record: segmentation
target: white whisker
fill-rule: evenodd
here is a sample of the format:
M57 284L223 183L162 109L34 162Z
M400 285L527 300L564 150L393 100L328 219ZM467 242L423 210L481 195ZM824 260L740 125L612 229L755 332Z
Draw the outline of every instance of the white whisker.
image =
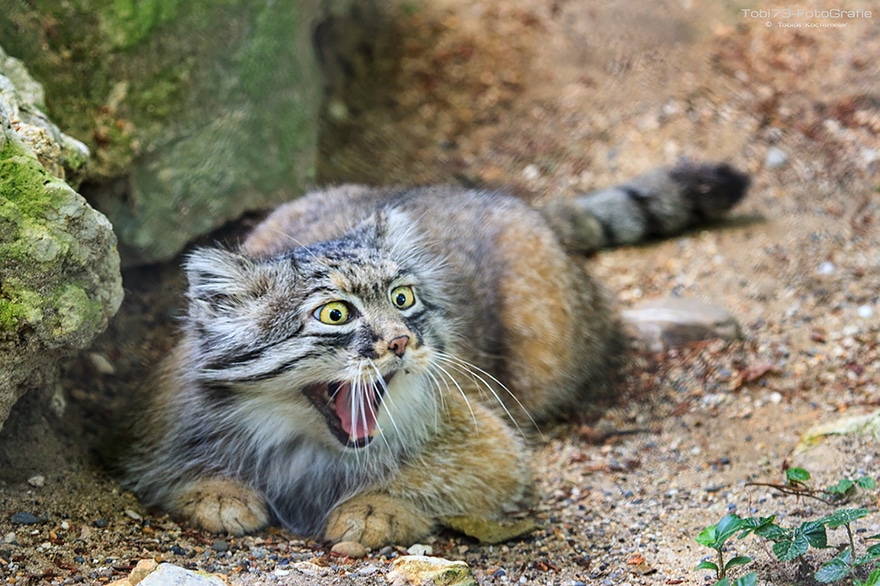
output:
M477 419L466 393L458 383L453 375L447 371L444 367L439 364L434 364L433 367L443 374L457 389L464 400L470 412L475 425L477 427Z
M449 365L456 370L472 378L475 382L479 381L485 389L489 391L492 395L521 435L524 433L518 423L493 387L482 375L486 376L512 398L515 403L526 416L541 436L544 437L537 423L526 408L510 389L490 373L473 364L453 355L442 352L437 352L436 354L440 361Z

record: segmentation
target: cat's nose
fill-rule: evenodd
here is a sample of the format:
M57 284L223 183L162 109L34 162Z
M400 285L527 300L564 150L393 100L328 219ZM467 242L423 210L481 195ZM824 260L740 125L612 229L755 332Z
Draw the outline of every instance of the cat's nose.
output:
M410 337L406 335L400 336L391 340L388 346L389 350L399 357L401 357L405 354L406 347L410 340Z

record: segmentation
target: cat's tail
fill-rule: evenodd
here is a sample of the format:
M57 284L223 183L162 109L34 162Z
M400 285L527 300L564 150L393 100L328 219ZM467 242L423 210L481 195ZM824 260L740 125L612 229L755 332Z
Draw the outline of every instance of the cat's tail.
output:
M726 164L710 163L682 163L675 167L654 169L620 185L568 199L557 199L544 206L541 211L566 248L574 252L587 253L606 247L638 243L652 238L670 236L705 222L719 220L744 197L750 183L748 176Z

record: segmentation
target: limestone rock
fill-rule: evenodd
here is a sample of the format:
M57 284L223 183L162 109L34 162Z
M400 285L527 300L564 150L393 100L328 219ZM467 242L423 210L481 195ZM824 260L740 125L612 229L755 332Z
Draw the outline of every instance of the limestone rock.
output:
M314 42L316 27L333 13L343 12L352 0L282 0L256 3L245 0L144 3L97 0L37 4L0 0L0 36L8 52L19 58L41 79L52 98L52 117L63 129L84 139L94 154L88 166L88 200L110 219L117 233L124 265L170 260L188 243L247 212L268 209L302 194L314 178L319 114L325 89Z
M88 156L84 146L60 132L41 111L42 91L20 64L0 51L0 428L14 404L29 388L55 389L60 362L75 351L87 347L118 309L123 296L115 236L108 220L89 206L63 179L69 173L75 173Z
M141 560L129 576L110 584L110 586L225 586L226 582L218 576L201 572L195 572L167 563L158 564L153 560Z
M476 582L470 567L464 561L452 561L437 557L419 556L403 556L396 559L386 577L393 586L420 586L430 584L436 586L476 586Z

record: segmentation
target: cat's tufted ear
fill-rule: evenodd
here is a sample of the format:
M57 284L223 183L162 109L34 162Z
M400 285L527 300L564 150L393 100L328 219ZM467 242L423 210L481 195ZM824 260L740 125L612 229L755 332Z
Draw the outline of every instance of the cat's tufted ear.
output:
M189 285L187 295L190 317L195 319L228 316L241 312L267 294L278 284L279 278L278 261L267 261L257 260L232 252L217 248L200 248L191 253L185 262L184 266Z

